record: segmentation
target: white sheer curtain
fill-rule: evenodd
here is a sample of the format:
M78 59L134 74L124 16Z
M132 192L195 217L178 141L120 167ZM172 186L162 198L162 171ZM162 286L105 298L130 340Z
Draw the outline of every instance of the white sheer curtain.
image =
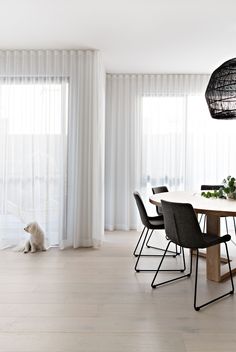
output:
M236 165L234 159L234 151L236 147L236 140L234 135L235 121L229 121L211 119L203 94L196 95L188 94L176 96L169 96L143 97L143 186L147 188L147 193L151 186L165 184L172 190L200 190L200 184L221 184L223 179L229 175L236 175Z
M166 185L172 190L198 190L203 183L221 183L222 179L229 174L236 175L236 164L234 160L235 140L235 121L219 121L211 119L204 97L204 93L209 79L209 75L127 75L107 74L106 131L106 196L105 201L106 216L105 221L107 229L128 229L137 228L138 217L132 192L137 189L142 192L148 202L148 196L151 192L151 186Z
M234 120L228 121L212 119L210 115L203 95L195 96L187 96L187 109L186 113L188 121L187 120L186 143L186 151L185 155L186 161L186 190L199 189L201 184L221 184L224 178L229 175L236 176L236 164L235 160L236 140L235 136L236 124Z
M185 160L184 156L186 144L186 120L185 111L186 107L184 99L180 97L161 96L159 97L143 97L142 140L142 187L150 190L150 186L159 185L166 185L176 190L183 189L185 178Z
M2 231L1 242L3 247L19 243L19 239L24 237L23 225L35 220L45 229L50 245L59 244L59 235L62 231L60 220L64 212L64 205L66 177L67 132L68 98L68 83L66 79L20 78L14 78L0 79L0 128L1 132L0 151L0 219Z
M140 187L141 161L140 157L141 153L140 134L141 130L140 126L141 122L141 107L142 101L138 96L139 82L135 76L123 75L107 75L106 96L106 146L105 150L106 154L105 161L105 227L109 230L121 229L126 230L136 227L137 219L132 192Z
M37 220L43 227L51 245L59 244L61 248L68 246L96 246L100 244L103 236L103 197L104 187L103 183L104 125L104 72L99 52L94 51L39 50L41 51L0 51L0 131L0 225L2 245L17 244L24 236L23 227L27 222Z

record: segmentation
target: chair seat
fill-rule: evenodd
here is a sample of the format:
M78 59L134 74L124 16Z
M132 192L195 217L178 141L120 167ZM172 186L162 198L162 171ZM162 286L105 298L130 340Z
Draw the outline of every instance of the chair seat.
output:
M148 218L149 222L149 228L152 229L164 229L164 220L163 216L157 216L155 217L150 217Z
M204 239L205 245L201 248L206 248L214 245L219 244L230 241L231 240L231 236L229 234L223 235L225 236L220 236L208 234L204 233Z
M150 216L147 218L151 221L163 221L164 223L164 216L162 215L158 215L160 216L152 216L154 217Z

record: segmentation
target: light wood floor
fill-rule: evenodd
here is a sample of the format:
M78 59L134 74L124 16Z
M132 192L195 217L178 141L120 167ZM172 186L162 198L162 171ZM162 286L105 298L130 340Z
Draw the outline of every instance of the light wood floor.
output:
M135 273L133 269L134 263L132 251L139 234L135 232L115 232L106 234L104 246L100 249L60 250L52 249L45 253L29 254L18 253L8 250L0 252L0 352L146 352L186 351L190 352L211 351L234 352L236 347L236 300L233 295L199 312L193 310L193 299L194 277L154 290L149 287L153 273ZM230 283L220 284L205 282L205 259L200 259L200 283L199 290L201 300L228 289ZM158 259L145 259L141 264L156 267ZM171 257L166 264L175 268L177 261ZM163 273L161 279L171 276Z

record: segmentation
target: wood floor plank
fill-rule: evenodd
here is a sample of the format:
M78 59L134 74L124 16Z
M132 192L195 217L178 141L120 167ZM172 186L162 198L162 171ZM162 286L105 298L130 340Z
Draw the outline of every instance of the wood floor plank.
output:
M106 234L104 244L101 249L58 250L53 248L45 253L25 254L7 250L0 252L0 352L138 352L178 352L221 351L230 352L235 350L235 330L236 308L234 295L208 307L199 312L193 310L194 277L161 287L155 290L149 287L154 273L134 273L135 258L132 257L132 250L140 234L135 231L128 232L112 232ZM199 299L203 301L227 290L230 282L217 283L206 280L206 268L205 260L201 258L199 262ZM157 268L159 258L142 258L141 265ZM168 258L164 265L177 267L180 263L180 259ZM160 273L160 280L173 277L174 273ZM186 258L188 261L188 254L186 250Z

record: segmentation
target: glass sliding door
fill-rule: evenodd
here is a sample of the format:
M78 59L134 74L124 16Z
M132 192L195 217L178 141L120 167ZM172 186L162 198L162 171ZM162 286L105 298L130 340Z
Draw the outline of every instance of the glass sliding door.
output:
M67 155L67 131L68 109L68 80L59 78L29 78L15 79L0 80L0 241L1 247L16 245L25 238L23 228L28 222L37 221L44 229L50 245L57 245L63 229L66 217L65 210L66 195Z

